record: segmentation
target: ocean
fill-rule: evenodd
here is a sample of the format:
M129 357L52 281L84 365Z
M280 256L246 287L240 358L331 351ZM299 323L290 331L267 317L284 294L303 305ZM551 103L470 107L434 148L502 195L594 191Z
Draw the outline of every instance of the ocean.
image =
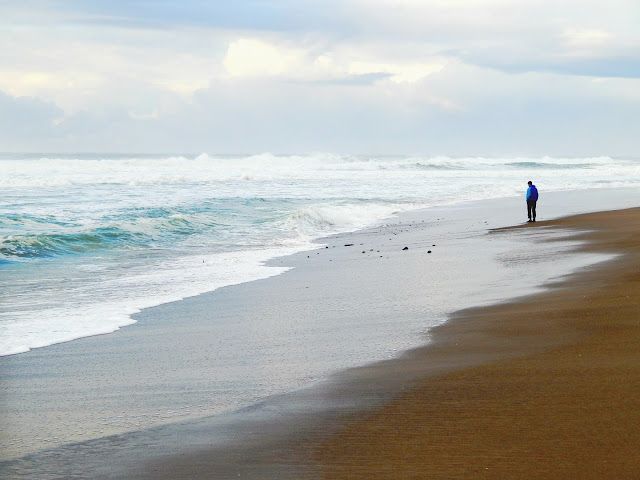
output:
M0 356L13 355L79 338L110 333L135 322L131 317L143 309L190 297L226 286L278 275L287 268L264 265L269 259L319 247L315 240L328 235L365 228L401 212L477 200L523 196L529 179L537 185L543 202L546 192L640 186L640 160L633 158L504 158L420 156L358 156L317 153L302 155L196 155L80 154L76 155L0 154Z

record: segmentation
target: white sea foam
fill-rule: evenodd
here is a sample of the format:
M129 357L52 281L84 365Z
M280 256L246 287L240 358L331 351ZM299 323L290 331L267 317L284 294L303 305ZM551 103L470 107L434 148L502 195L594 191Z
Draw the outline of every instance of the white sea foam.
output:
M135 323L131 316L146 308L187 298L225 286L238 284L281 274L289 268L283 267L264 266L267 259L314 247L308 244L294 247L224 253L205 256L187 256L171 260L167 259L160 265L136 265L124 274L100 283L91 282L85 286L75 285L75 292L66 292L67 302L56 302L54 298L44 299L37 315L32 315L26 309L21 312L3 312L0 316L0 356L27 352L31 349L43 347L84 337L112 333L125 326ZM103 265L92 266L80 265L76 270L94 274L108 268ZM39 301L35 295L30 298L23 298L24 305Z
M343 205L321 204L315 204L303 207L291 213L284 222L287 229L295 230L304 235L315 237L331 233L351 231L371 225L380 220L390 217L399 212L406 211L413 208L419 208L425 205L411 204L349 204Z
M95 158L84 159L66 158L60 159L52 158L0 160L0 187L47 187L99 184L140 185L170 185L190 183L208 183L235 181L271 181L279 179L288 179L341 177L345 172L354 172L387 175L391 172L402 173L407 170L415 170L414 174L419 175L422 170L431 168L435 169L457 171L478 171L489 170L494 173L519 167L543 174L545 166L555 171L560 166L571 168L572 172L587 176L595 171L630 170L637 174L638 163L607 157L577 158L495 158L473 157L461 158L439 157L359 157L324 154L283 156L268 154L234 158L217 157L201 154L194 158L181 157L137 158Z

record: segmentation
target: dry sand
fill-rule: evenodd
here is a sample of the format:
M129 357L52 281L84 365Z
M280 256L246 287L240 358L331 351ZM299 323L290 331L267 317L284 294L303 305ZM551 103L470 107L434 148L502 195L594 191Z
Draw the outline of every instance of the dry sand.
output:
M378 411L354 419L333 438L314 447L314 459L321 464L321 476L328 479L519 479L572 478L625 479L640 478L640 255L640 208L588 214L513 228L550 227L576 229L576 238L587 241L581 249L621 254L615 259L567 278L548 291L515 302L459 312L453 320L435 330L431 347L423 349L414 362L442 362L457 357L478 359L476 365L426 376ZM530 273L535 284L535 266Z

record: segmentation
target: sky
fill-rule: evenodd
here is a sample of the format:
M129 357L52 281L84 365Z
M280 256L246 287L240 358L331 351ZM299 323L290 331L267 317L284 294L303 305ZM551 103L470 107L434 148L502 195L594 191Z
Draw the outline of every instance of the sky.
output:
M305 153L463 155L640 156L640 2L634 0L211 0L0 0L0 152Z

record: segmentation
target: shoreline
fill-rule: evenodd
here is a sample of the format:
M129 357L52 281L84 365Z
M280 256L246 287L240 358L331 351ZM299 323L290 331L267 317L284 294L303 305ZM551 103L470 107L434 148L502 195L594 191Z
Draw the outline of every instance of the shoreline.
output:
M281 260L292 258L315 251L322 248L324 243L330 239L346 237L375 229L385 224L420 217L422 212L455 209L484 202L495 203L506 203L517 201L520 197L499 197L486 200L469 200L396 212L388 217L380 219L368 226L356 229L312 238L310 242L309 249L297 250L291 253L269 257L259 263L264 267L281 267ZM140 313L160 307L203 295L207 295L216 290L242 284L247 284L280 275L293 267L289 266L283 272L269 273L263 273L252 279L228 283L214 289L192 294L173 300L169 300L149 306L135 308L135 313L128 314L128 320L112 329L75 337L36 347L19 347L24 348L13 352L0 355L0 359L17 355L21 355L36 350L64 344L88 338L110 335L135 324ZM559 196L569 198L569 205L563 205L560 210L552 203L545 213L546 218L554 218L583 212L584 206L580 205L572 196L581 192L569 190L549 192L545 195L550 197ZM595 195L608 200L607 195L617 196L612 205L604 205L603 209L626 208L617 204L621 199L621 192L634 192L639 190L633 187L624 187L615 189L605 188L595 190ZM268 247L265 251L273 250L273 247ZM588 211L592 210L587 207Z
M638 284L626 284L636 295L636 303L618 305L627 315L616 326L580 325L580 317L587 313L592 320L612 305L605 303L594 313L591 298L581 310L584 294L600 295L601 285L615 289L607 284L625 269L634 276L634 267L629 265L630 255L640 258L640 207L635 209L584 214L545 222L533 227L527 225L498 229L496 233L518 234L522 228L548 227L574 231L573 237L581 242L577 250L618 255L614 258L579 270L552 282L544 291L492 305L465 309L454 313L447 322L431 330L432 342L395 358L342 372L326 389L315 390L316 399L330 405L359 398L359 402L313 415L293 416L284 420L297 427L257 443L241 433L231 449L215 448L162 458L128 472L133 479L214 478L296 479L443 478L593 478L634 478L640 469L640 408L635 406L635 390L640 383L640 333L633 316L640 313ZM599 365L588 364L589 351L608 354L612 346L602 345L593 337L602 330L634 330L634 342L603 372L598 372ZM553 391L571 383L566 377L578 372L582 388L571 390L574 396L553 395ZM618 383L606 380L617 362L624 366L615 381L631 373L629 385L617 392ZM623 241L609 242L611 231L602 228L613 217L612 226L625 229ZM561 357L564 351L581 359L579 365L572 365ZM550 317L543 323L538 318L518 320L534 311ZM462 424L464 439L449 424ZM251 431L261 436L260 424L250 423ZM618 247L638 245L632 253ZM266 421L267 429L283 418ZM543 402L536 411L527 403ZM560 409L561 421L553 416ZM472 445L481 452L468 451ZM635 441L619 449L628 440Z
M496 203L511 203L520 199L516 197L499 197L486 200L469 200L396 212L390 216L379 220L370 225L352 231L348 231L312 238L309 245L301 248L310 248L301 250L295 247L293 253L281 254L269 257L260 262L261 268L268 267L281 267L281 259L286 259L311 252L321 248L323 242L333 238L345 237L374 229L385 224L408 218L415 218L425 211L454 209L483 202ZM37 346L22 346L16 347L9 353L1 354L0 358L23 354L31 351L77 341L82 339L112 334L129 327L137 322L136 318L142 312L178 302L201 295L206 295L218 289L241 284L251 283L282 274L292 267L288 267L282 272L271 272L264 270L251 279L227 283L212 290L201 291L158 303L145 306L133 307L134 313L126 313L127 319L106 328L98 327L95 333L88 333L79 335ZM545 212L546 218L554 218L580 212L585 207L571 197L580 191L564 191L546 192L545 197L569 198L568 204L559 208L552 202ZM618 197L609 207L618 208L625 208L615 203L620 201L621 192L630 191L638 191L633 186L613 189L607 188L599 189L589 195L598 195L601 199L608 200L607 195ZM264 252L276 249L272 246L265 249ZM604 209L608 209L605 203Z
M418 381L409 392L403 393L375 413L357 419L328 441L316 446L314 455L324 479L397 478L564 478L635 478L640 472L640 412L636 399L640 378L640 281L637 271L640 260L640 208L580 215L541 223L552 227L573 229L577 239L586 241L580 250L615 252L621 256L562 279L549 291L503 304L457 312L450 322L434 329L435 341L422 360L427 361L439 351L457 351L459 356L493 353L496 358L456 371L443 373ZM512 227L501 232L516 232L523 227Z
M186 468L182 461L172 464L172 442L169 438L193 434L198 441L184 441L183 455L189 457L195 452L199 464L207 464L206 454L198 454L211 439L203 439L213 431L221 431L233 444L246 436L246 429L263 428L265 433L276 422L282 422L282 415L300 425L302 430L283 428L283 433L290 438L265 435L262 440L240 448L249 447L254 457L264 459L239 466L254 472L258 478L271 478L263 475L269 468L269 459L264 457L265 449L270 441L290 446L292 438L298 444L301 436L311 436L317 439L313 443L315 449L321 437L325 442L327 433L338 430L345 416L359 416L388 402L397 393L421 376L433 374L434 367L416 366L415 357L427 346L411 350L402 356L353 369L337 374L327 383L312 386L291 394L276 395L243 412L247 419L234 426L227 423L237 423L238 418L229 418L225 415L212 419L197 419L189 422L160 427L154 435L162 439L163 448L158 449L156 457L144 460L145 444L136 444L136 435L107 437L90 442L87 446L111 444L116 441L135 447L133 451L142 454L130 472L129 478L162 478L157 471L152 475L147 476L151 470L145 470L146 466L161 462L165 471L168 462L174 466L181 465ZM286 469L305 470L305 477L317 473L315 461L310 462L315 466L309 471L297 452L295 465L286 463ZM451 360L448 366L452 368L461 368L469 362L476 362L477 358L458 359ZM399 375L380 381L380 369L389 368ZM210 306L212 298L206 296L192 305ZM258 282L268 295L278 287L266 288L274 282ZM177 314L181 301L165 312L168 316ZM94 478L118 478L105 471ZM317 410L309 409L309 405L318 402L319 397L321 404ZM272 473L272 478L283 478L281 469ZM115 453L125 459L128 452L120 451ZM325 424L320 431L316 430L319 420ZM548 222L539 222L538 226L544 227ZM194 476L191 478L207 478L207 476ZM84 450L79 443L76 450ZM230 452L229 457L238 455ZM371 381L378 382L371 387ZM282 466L282 460L275 463ZM224 446L219 452L226 451ZM226 467L232 468L233 462ZM360 395L367 395L364 400ZM292 473L290 478L297 478Z

